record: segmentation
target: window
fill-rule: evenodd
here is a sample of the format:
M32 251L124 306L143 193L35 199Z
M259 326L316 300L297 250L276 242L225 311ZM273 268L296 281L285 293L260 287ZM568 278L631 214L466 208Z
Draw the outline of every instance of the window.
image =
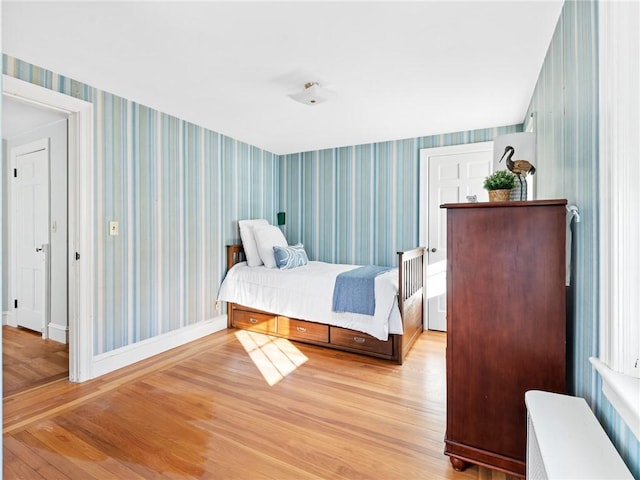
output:
M637 164L640 157L639 121L640 101L640 70L637 53L640 46L640 4L633 2L599 2L599 87L600 151L599 156L600 198L600 359L591 361L602 376L604 393L637 437L640 438L640 413L637 401L640 393L640 250L637 245L640 234L640 170Z

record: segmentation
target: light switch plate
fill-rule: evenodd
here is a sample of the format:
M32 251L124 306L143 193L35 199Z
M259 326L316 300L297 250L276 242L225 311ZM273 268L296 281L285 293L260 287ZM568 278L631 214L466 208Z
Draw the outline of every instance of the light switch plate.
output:
M110 221L109 224L109 235L114 236L120 235L119 234L119 226L118 221Z

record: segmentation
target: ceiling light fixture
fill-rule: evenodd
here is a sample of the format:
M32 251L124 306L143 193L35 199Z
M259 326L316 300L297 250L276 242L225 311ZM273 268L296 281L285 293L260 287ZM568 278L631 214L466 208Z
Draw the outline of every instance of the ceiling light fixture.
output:
M307 82L304 86L304 90L294 94L290 94L289 97L298 102L308 105L316 105L327 100L332 92L323 88L316 82Z

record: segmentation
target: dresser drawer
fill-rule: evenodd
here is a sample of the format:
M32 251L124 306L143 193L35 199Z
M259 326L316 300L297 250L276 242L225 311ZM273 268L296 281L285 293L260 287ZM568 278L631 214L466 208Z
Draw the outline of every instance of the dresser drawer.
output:
M263 333L276 333L276 316L254 312L252 312L241 310L234 310L233 315L233 321L232 319L233 326L238 328Z
M277 328L278 334L291 339L304 341L305 340L319 342L328 343L329 339L329 326L321 324L292 319L280 316L278 318Z
M330 343L336 345L355 349L367 352L371 352L386 355L393 355L393 342L389 340L385 342L362 332L332 327L330 327Z

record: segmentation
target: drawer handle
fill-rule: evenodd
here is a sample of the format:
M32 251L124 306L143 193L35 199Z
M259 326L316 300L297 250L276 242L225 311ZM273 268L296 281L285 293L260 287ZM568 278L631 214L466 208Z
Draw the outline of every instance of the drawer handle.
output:
M356 336L353 337L353 338L355 342L361 344L365 343L366 339L362 337Z
M249 322L253 324L257 324L258 323L258 319L252 318L251 319L250 317Z
M297 328L296 326L296 330L299 332L303 333L307 331L308 330L304 327L302 327L298 326Z

